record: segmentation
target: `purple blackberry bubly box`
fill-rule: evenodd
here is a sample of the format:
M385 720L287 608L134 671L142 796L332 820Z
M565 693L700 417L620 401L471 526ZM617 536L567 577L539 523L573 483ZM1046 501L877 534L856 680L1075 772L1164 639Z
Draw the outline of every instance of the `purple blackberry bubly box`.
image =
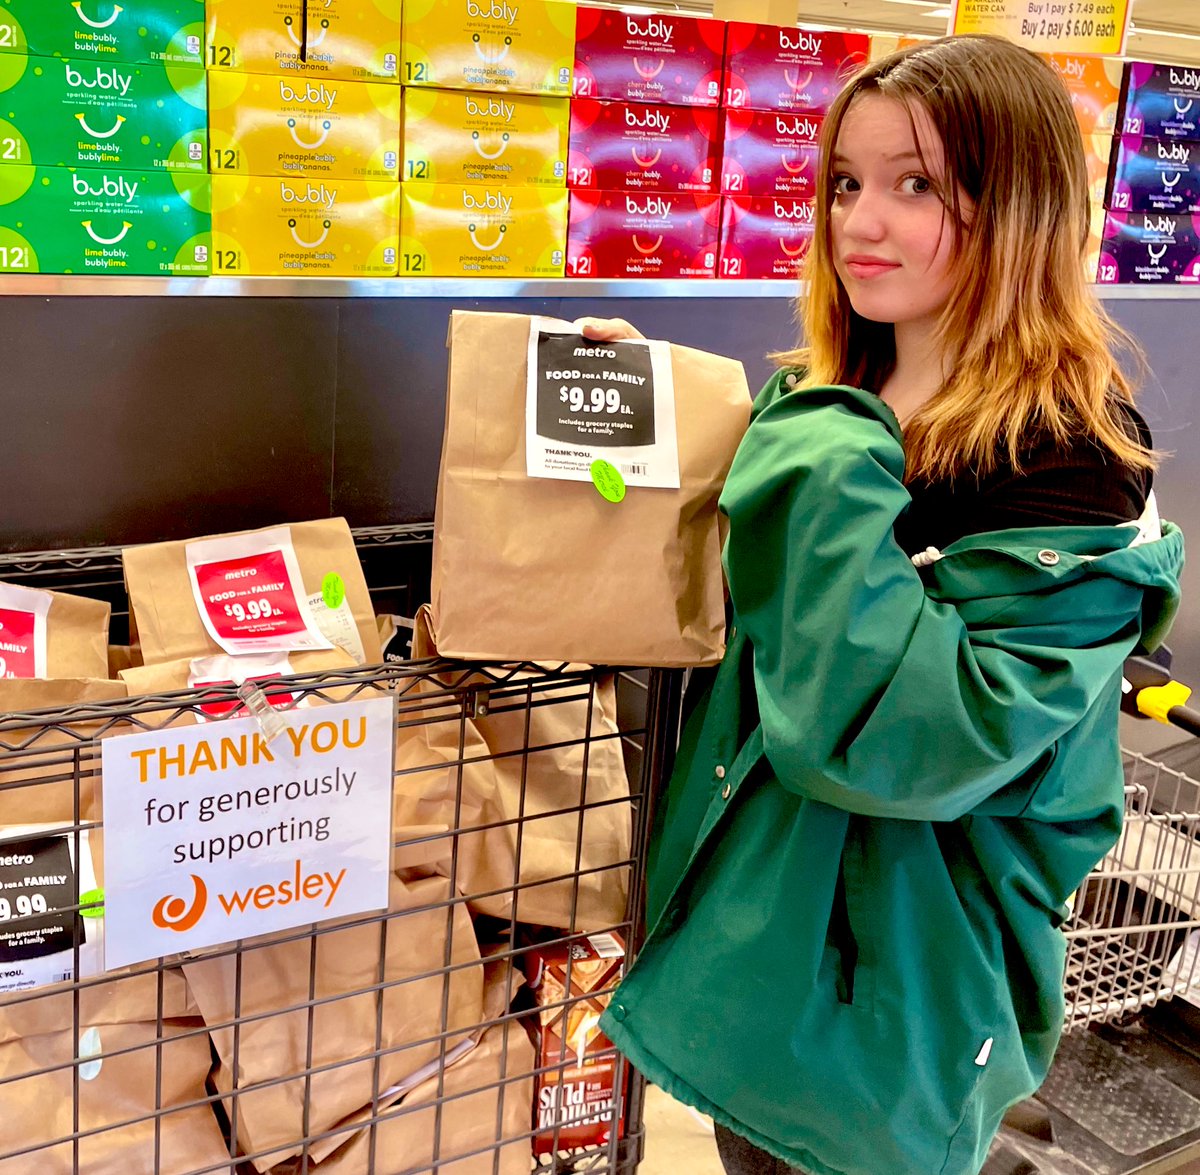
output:
M1165 213L1110 213L1106 219L1097 275L1097 284L1141 283L1200 284L1200 216L1176 215Z
M1129 134L1119 137L1108 179L1105 206L1112 211L1159 212L1190 214L1200 213L1200 142L1170 139L1154 139Z
M1200 140L1200 68L1151 63L1129 62L1125 69L1117 128L1123 133L1149 137Z

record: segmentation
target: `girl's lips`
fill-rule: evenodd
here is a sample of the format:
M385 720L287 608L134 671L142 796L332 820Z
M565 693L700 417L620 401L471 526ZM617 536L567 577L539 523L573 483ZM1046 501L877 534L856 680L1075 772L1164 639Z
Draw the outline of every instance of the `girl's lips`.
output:
M887 274L900 268L899 264L876 259L860 258L847 258L844 263L849 273L858 280L867 280Z

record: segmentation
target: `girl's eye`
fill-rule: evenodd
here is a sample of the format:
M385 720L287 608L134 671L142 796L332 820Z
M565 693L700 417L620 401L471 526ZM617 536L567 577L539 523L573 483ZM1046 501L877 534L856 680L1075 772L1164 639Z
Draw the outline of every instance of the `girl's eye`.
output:
M859 191L859 185L857 180L850 176L842 174L833 176L834 194L840 196Z
M933 185L927 176L917 173L903 177L902 183L903 189L911 194L924 194L933 191Z

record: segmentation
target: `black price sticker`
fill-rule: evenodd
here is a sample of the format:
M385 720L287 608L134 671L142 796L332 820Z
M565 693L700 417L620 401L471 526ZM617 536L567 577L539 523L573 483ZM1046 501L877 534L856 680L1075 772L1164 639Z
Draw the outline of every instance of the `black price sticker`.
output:
M45 836L0 844L0 964L21 962L72 951L78 934L80 942L85 937L84 924L70 907L76 906L77 885L68 836Z
M582 446L601 446L605 448L641 447L655 444L655 405L654 374L650 353L646 347L597 343L580 335L551 334L540 330L537 344L536 431L542 438Z

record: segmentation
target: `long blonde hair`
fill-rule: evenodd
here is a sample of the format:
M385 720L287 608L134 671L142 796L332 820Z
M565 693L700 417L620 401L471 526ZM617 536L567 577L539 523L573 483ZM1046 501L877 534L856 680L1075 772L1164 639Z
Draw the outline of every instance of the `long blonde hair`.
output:
M800 311L806 346L776 360L806 368L806 385L847 384L878 391L895 366L894 327L857 316L834 269L830 223L835 143L848 108L861 94L878 94L927 111L945 149L943 197L954 240L954 289L938 325L952 371L944 387L905 423L906 481L993 471L1003 456L1018 469L1022 446L1035 433L1048 433L1061 444L1084 435L1134 469L1152 467L1156 457L1124 428L1118 402L1133 403L1132 388L1113 355L1117 347L1138 355L1136 345L1105 315L1084 277L1084 261L1091 208L1081 136L1068 94L1051 67L1035 55L998 37L970 36L939 39L889 56L863 68L837 97L824 121L816 201L817 230L805 264L808 289ZM960 187L975 205L968 230L959 204Z

